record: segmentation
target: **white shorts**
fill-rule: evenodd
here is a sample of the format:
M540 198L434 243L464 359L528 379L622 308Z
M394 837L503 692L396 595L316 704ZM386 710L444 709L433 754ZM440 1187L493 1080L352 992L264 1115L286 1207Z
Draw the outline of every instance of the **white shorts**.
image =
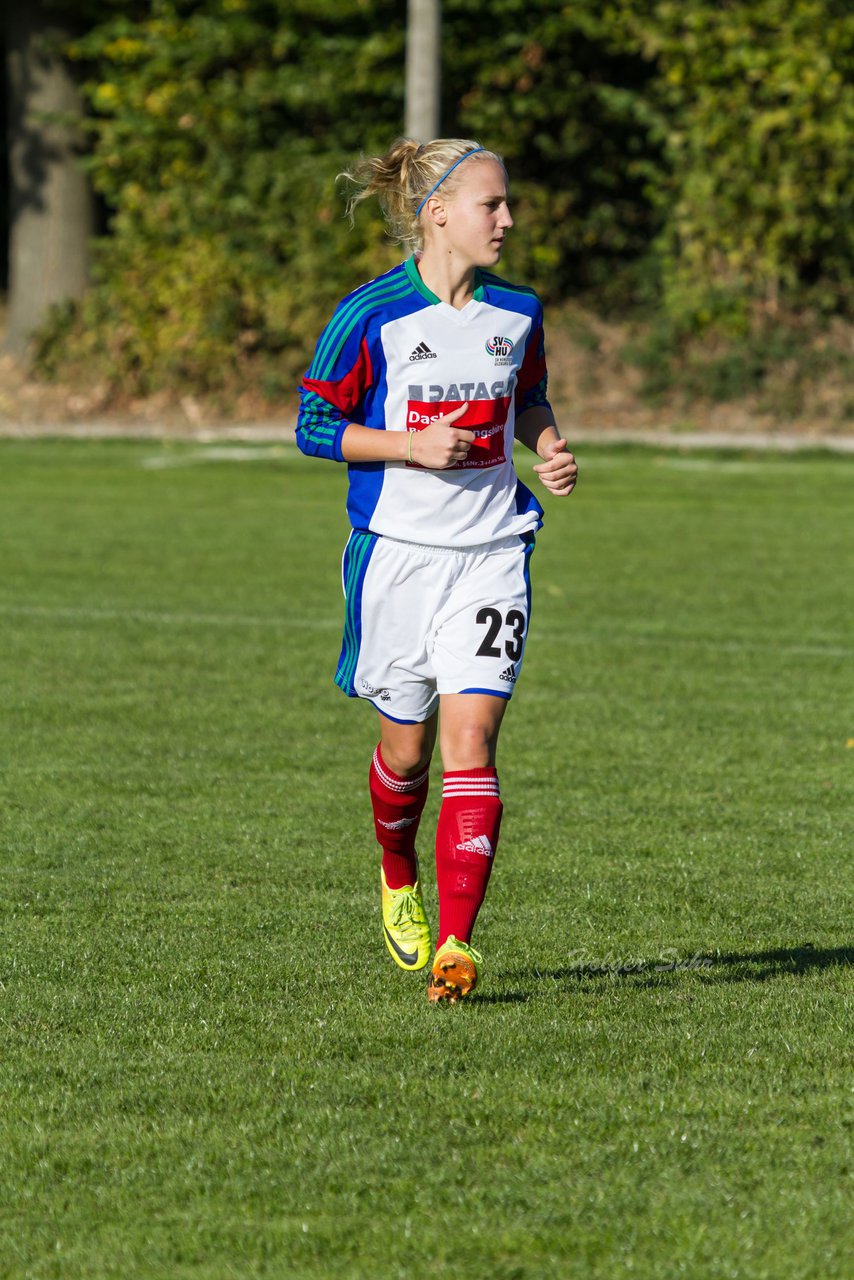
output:
M530 612L529 562L534 546L533 534L515 535L484 545L460 549L422 546L355 530L346 545L343 561L343 581L346 604L345 633L335 681L349 696L366 698L391 719L404 723L422 723L438 709L439 694L481 692L509 699L521 669Z

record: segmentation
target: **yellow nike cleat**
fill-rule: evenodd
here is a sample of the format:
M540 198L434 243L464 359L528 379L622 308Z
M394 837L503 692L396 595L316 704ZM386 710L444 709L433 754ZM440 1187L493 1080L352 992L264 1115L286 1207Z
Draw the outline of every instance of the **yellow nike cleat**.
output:
M428 989L428 1001L433 1002L445 1001L452 1003L469 995L477 985L482 957L474 948L451 934L438 949L434 958Z
M424 909L419 880L413 885L391 890L387 885L384 872L381 866L383 933L386 945L392 957L401 968L414 971L424 968L428 964L432 943L431 929Z

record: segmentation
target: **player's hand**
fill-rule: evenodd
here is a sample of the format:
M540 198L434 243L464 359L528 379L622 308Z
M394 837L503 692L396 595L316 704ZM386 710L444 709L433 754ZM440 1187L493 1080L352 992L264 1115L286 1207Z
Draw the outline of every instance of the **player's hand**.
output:
M538 474L541 481L548 490L557 496L566 496L571 493L577 483L578 467L573 454L568 451L568 442L562 438L557 440L547 440L543 447L544 461L534 466L534 471Z
M468 408L468 404L462 404L459 408L440 418L411 437L411 460L428 469L446 469L465 459L475 438L475 433L453 426Z

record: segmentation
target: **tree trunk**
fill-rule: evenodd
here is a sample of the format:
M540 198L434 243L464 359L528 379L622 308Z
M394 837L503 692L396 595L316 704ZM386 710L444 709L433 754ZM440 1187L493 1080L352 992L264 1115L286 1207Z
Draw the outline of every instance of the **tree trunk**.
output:
M94 233L94 199L88 179L79 162L81 139L79 130L41 118L45 112L81 113L81 98L56 49L69 35L46 12L42 0L9 4L5 18L7 55L10 211L9 226L9 301L6 346L12 353L24 352L30 334L44 320L51 304L80 296L88 283L89 240Z
M441 0L409 0L407 27L406 82L406 114L405 135L424 143L438 137L440 128L441 32Z

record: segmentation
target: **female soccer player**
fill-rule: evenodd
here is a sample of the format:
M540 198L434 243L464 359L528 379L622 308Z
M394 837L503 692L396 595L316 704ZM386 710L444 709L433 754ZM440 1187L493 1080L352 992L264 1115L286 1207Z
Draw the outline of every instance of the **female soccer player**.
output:
M377 839L382 849L381 898L384 939L392 958L404 969L419 970L429 963L433 942L422 899L415 841L427 794L429 767L438 729L444 774L436 841L439 926L428 991L430 1001L454 1001L474 990L483 961L470 942L497 848L502 811L495 757L500 725L522 665L530 607L529 561L543 509L514 473L513 437L539 455L538 478L550 493L565 497L575 486L578 466L556 428L547 397L541 303L532 291L491 274L512 225L502 158L471 140L441 139L422 145L404 138L381 157L363 160L351 176L357 188L348 208L376 194L396 239L414 251L406 261L344 298L321 336L302 386L297 438L303 452L349 463L348 513L353 528L344 553L345 630L335 681L346 694L371 701L379 713L380 740L370 767L369 782Z

